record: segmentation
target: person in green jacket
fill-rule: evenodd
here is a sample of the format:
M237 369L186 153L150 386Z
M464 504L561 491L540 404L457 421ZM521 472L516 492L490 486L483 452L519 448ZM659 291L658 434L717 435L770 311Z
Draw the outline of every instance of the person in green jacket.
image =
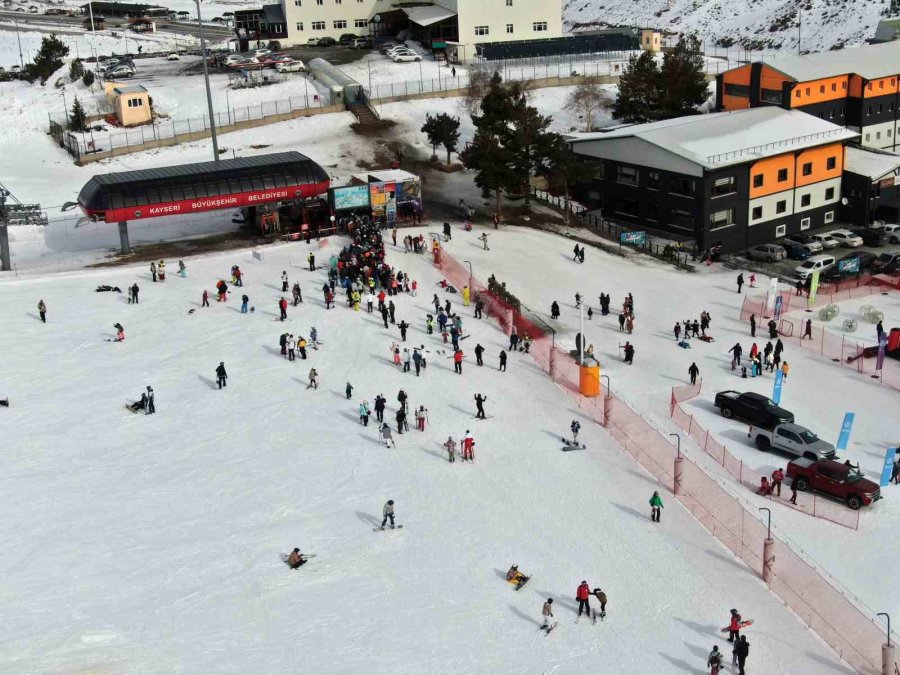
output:
M663 507L662 499L659 495L658 491L655 491L649 502L651 509L651 520L654 522L660 522L660 511Z

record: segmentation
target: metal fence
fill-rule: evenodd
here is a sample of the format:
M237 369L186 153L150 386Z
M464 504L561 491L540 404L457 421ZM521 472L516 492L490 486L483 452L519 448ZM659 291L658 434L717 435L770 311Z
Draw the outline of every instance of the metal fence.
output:
M520 336L527 330L533 339L530 354L545 372L573 398L587 415L603 426L615 441L676 497L709 532L762 578L765 570L768 587L842 658L861 674L872 675L882 672L882 647L885 631L872 611L843 589L825 572L799 555L783 537L772 536L774 557L763 560L764 546L768 536L766 527L747 503L733 495L699 465L680 455L663 431L655 427L625 401L602 387L598 397L588 398L580 394L580 372L570 355L556 346L554 336L542 333L539 326L490 292L463 265L441 250L439 267L449 282L459 287L469 285L472 291L485 302L485 311L507 331L514 324ZM884 664L892 673L898 663ZM682 394L673 392L672 400L682 399ZM733 466L726 466L731 476L735 475Z

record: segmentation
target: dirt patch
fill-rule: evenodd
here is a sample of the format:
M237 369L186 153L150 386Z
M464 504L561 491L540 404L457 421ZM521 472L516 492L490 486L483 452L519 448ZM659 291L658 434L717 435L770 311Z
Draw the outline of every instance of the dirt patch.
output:
M131 255L111 254L110 259L87 266L94 268L115 267L141 261L164 260L206 253L248 248L274 243L278 239L261 237L255 232L246 228L231 232L201 237L134 246Z
M247 147L254 149L262 149L266 148L271 147L271 144L252 144Z
M382 119L370 124L362 125L357 122L351 123L349 128L361 136L369 138L380 138L382 132L395 126L397 123L389 119Z

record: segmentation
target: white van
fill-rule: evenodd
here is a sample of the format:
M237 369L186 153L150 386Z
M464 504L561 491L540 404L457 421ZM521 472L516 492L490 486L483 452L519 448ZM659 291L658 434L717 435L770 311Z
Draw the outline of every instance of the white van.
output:
M891 244L896 244L900 243L900 224L883 224L881 228L885 234L886 241Z
M835 265L836 261L834 255L825 254L813 255L795 268L794 273L796 277L805 282L810 275L817 271L823 272Z

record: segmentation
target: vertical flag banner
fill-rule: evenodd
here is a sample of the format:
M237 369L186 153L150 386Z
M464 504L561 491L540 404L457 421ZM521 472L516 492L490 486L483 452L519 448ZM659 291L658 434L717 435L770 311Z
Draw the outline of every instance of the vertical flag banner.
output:
M855 416L855 413L847 412L842 423L838 441L836 445L836 450L846 450L849 440Z
M766 300L766 314L770 316L774 309L776 296L778 296L778 278L771 278Z
M880 486L884 487L889 484L891 476L893 464L898 448L890 448L886 451L882 474L881 475Z
M781 395L782 391L783 377L783 373L779 368L776 373L772 399L775 404L780 404Z
M888 341L887 334L883 332L879 337L879 345L877 354L876 365L876 370L881 371L883 367L886 350L887 343Z
M774 319L778 320L781 315L783 307L783 300L782 295L778 294L775 300L774 307Z
M811 276L811 280L808 297L808 305L810 306L815 302L817 290L819 285L820 271L816 270Z

